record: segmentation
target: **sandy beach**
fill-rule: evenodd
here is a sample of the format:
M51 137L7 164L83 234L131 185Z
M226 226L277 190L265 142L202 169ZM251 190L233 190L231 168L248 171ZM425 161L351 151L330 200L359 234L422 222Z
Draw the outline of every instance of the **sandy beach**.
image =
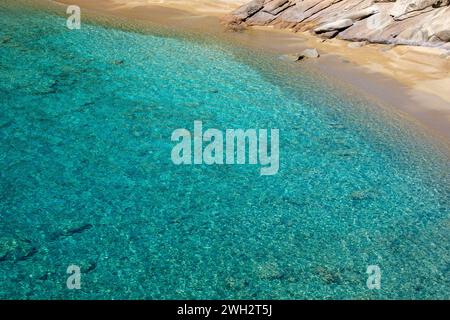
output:
M247 0L213 0L215 1L207 0L128 0L109 0L116 4L125 8L133 8L152 5L158 5L166 7L179 9L196 13L203 13L209 15L220 16L229 13L240 5L245 3Z
M243 32L226 32L224 27L220 22L220 18L246 1L244 0L223 0L219 1L197 0L185 0L181 1L171 0L100 0L95 2L87 0L60 0L59 3L76 4L93 14L100 13L128 19L137 24L150 22L185 30L190 30L222 37L237 44L280 54L295 53L309 47L317 48L322 56L318 59L301 62L310 64L329 76L348 83L421 124L433 134L442 138L448 143L450 139L450 91L445 89L450 88L450 59L447 53L441 49L410 46L391 46L376 44L370 44L359 47L349 46L350 42L336 39L324 40L307 33L296 33L271 27L254 27Z

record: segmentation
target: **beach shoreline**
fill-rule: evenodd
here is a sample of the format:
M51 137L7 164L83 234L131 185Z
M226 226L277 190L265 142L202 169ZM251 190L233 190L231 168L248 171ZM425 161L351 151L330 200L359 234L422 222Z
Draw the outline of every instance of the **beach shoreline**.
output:
M450 296L448 284L450 237L450 145L444 133L449 127L445 119L430 110L446 110L448 103L442 98L359 65L357 61L377 59L378 47L349 48L346 43L323 42L309 35L269 29L227 30L220 17L161 6L116 7L111 0L78 0L81 7L81 22L78 8L48 0L3 0L0 5L0 47L1 137L0 152L1 184L0 299L134 300L227 299L311 300L444 299ZM366 284L370 269L383 277L379 291ZM307 47L316 47L321 57L295 56ZM402 48L379 47L397 52L401 61L412 59Z
M321 55L320 59L312 59L298 63L306 63L327 76L346 83L360 90L415 122L431 134L450 145L450 91L445 89L450 87L450 59L445 57L442 49L422 47L400 46L390 46L378 44L369 44L359 47L351 47L348 41L333 39L325 41L308 33L295 33L285 29L275 29L271 27L253 27L241 32L227 32L221 20L225 13L233 9L233 5L226 1L213 6L205 6L206 0L167 1L163 2L152 0L143 2L131 1L124 5L124 0L101 0L93 2L86 0L59 0L54 2L65 4L75 4L93 14L99 13L131 20L135 23L154 23L176 29L193 31L223 37L240 45L280 55L299 52L306 48L317 48Z

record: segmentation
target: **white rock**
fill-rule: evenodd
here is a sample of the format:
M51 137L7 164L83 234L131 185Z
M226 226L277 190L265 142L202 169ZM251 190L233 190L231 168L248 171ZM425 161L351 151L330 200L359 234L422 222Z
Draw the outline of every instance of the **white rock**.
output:
M300 55L300 59L303 58L316 58L320 57L320 55L316 48L309 48L304 50L303 50Z
M353 25L353 20L349 19L343 19L328 23L327 23L313 30L317 33L322 33L337 30L343 30Z
M448 5L450 2L449 0L397 0L391 10L390 15L395 19L400 17L410 12L417 11L433 6L436 7Z

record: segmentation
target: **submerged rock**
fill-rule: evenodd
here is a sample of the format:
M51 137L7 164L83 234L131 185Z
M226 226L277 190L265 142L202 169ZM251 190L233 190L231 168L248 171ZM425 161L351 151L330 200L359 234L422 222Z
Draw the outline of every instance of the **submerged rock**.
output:
M6 121L2 123L0 123L0 129L5 129L9 127L14 124L14 121Z
M74 227L69 227L59 231L55 232L50 236L51 240L55 240L62 237L67 237L72 236L76 234L82 233L94 227L93 226L92 224L86 223L88 224L84 224Z
M23 239L10 236L4 236L0 238L0 262L5 261L10 261L15 262L25 260L31 257L38 252L37 248L33 245L31 241L27 239Z
M320 56L320 55L317 49L313 48L307 48L309 49L306 49L300 54L300 58L319 58Z
M10 42L11 42L12 38L13 37L7 36L3 37L0 41L0 44L6 44Z
M280 279L284 277L284 275L280 268L276 262L266 262L257 266L256 271L257 274L260 279L272 280L276 279Z
M314 273L324 282L327 284L338 284L342 282L342 278L339 272L335 271L337 272L332 271L325 267L319 266L314 269Z
M83 264L82 266L82 270L86 273L88 273L95 270L97 267L97 262L95 261L88 261L86 265L86 267L85 268Z

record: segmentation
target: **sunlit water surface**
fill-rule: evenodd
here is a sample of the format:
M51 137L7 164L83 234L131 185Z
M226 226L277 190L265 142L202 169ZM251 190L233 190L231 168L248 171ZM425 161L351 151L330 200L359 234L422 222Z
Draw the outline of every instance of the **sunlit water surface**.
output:
M450 298L450 230L449 163L447 151L413 124L359 95L279 60L211 41L153 35L83 24L81 30L68 31L63 17L41 11L18 8L9 1L0 2L0 298L65 298L74 299L275 298ZM280 132L280 172L273 176L260 176L258 165L175 166L171 161L171 132L178 128L192 129L194 120L202 120L205 128L278 128ZM73 263L82 268L81 290L66 289L66 268ZM367 289L367 266L378 265L382 272L381 290Z

